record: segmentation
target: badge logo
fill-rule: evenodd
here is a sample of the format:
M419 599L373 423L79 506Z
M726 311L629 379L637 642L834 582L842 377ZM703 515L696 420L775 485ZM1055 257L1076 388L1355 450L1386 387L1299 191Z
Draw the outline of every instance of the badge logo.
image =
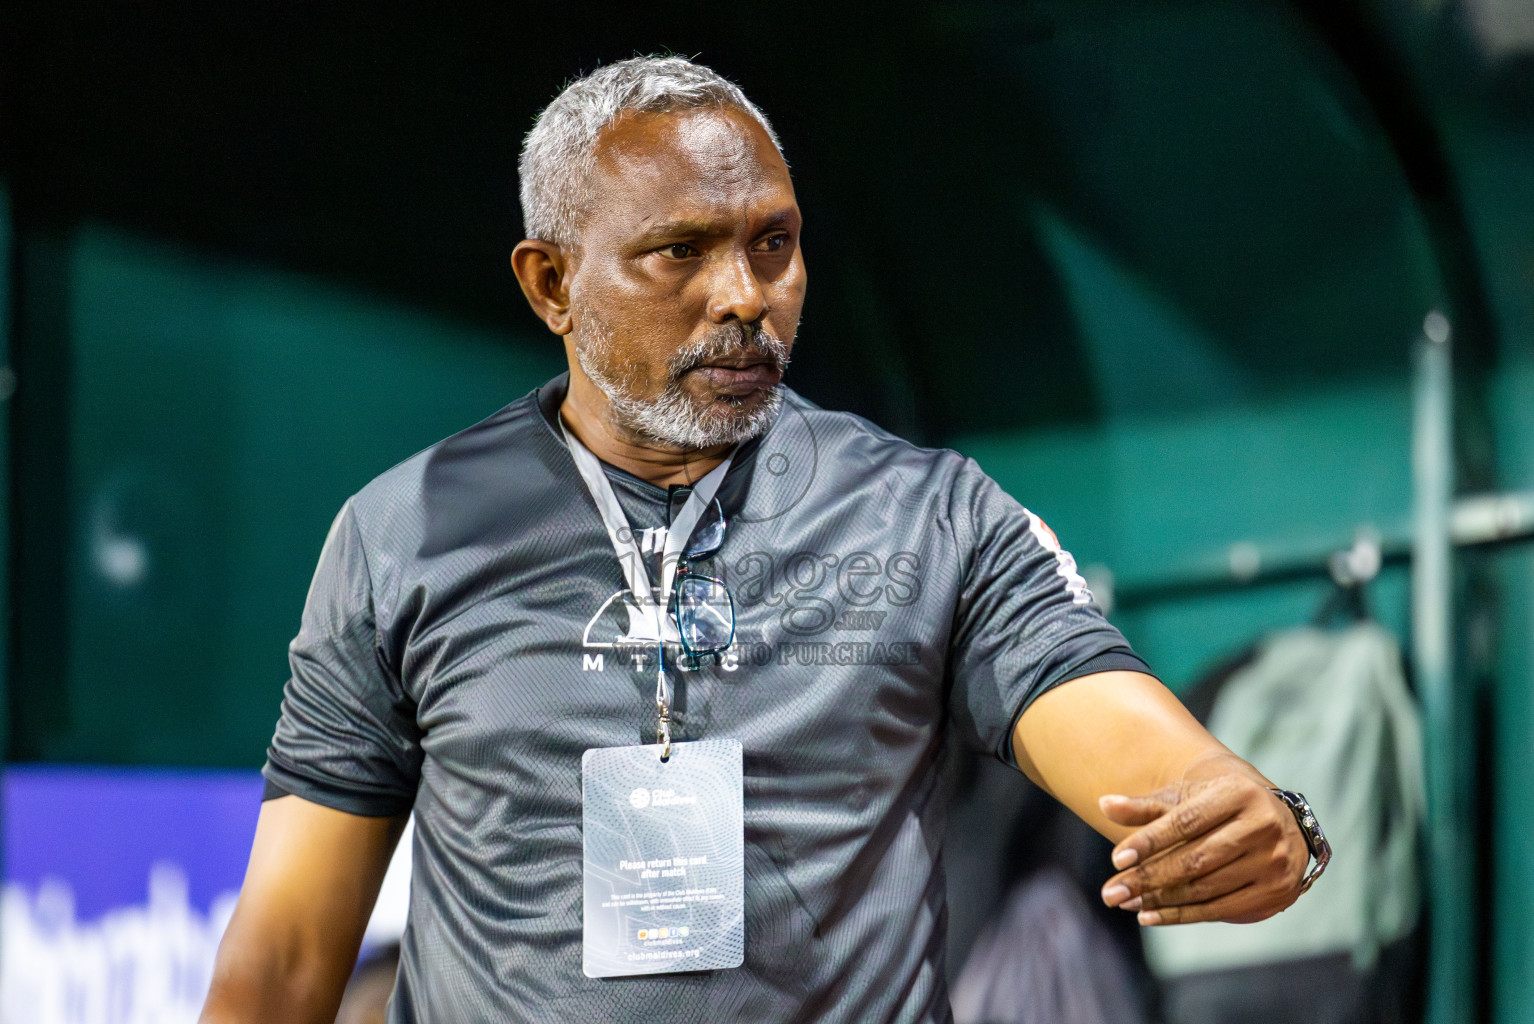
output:
M636 809L643 809L649 807L651 800L651 795L649 789L642 787L633 790L629 795L629 802L632 807Z

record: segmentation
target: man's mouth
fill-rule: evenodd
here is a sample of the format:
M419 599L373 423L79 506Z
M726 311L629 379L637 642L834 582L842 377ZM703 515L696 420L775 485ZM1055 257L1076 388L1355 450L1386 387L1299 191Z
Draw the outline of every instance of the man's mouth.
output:
M783 376L783 369L770 357L755 354L736 358L714 358L688 372L704 377L712 391L721 396L743 397L757 391L770 390L779 384Z
M721 326L705 335L698 343L675 357L670 368L673 382L679 382L685 377L696 375L700 384L718 400L737 405L752 394L771 393L782 380L788 364L788 347L759 326L734 324Z

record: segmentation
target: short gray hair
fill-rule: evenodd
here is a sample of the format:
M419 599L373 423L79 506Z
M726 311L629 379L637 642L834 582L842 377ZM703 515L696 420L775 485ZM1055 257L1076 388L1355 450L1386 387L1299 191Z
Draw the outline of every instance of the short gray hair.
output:
M598 135L623 112L658 112L730 105L750 115L761 125L781 154L781 143L764 114L748 100L740 88L711 69L677 56L642 56L610 64L572 82L544 109L525 139L519 161L520 195L526 236L572 248L578 244L579 226L592 198L588 187Z

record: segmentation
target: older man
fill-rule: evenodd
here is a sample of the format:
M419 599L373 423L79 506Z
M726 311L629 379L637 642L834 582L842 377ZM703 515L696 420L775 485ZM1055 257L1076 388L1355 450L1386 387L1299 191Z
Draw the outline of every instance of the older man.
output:
M241 899L221 949L204 1021L326 1021L333 1015L387 861L408 812L415 812L414 880L391 1021L944 1021L941 748L959 741L1009 761L1118 844L1103 897L1149 924L1265 918L1294 902L1320 839L1297 796L1279 791L1200 728L1106 622L1052 532L958 454L916 448L851 415L822 411L782 386L807 284L793 184L769 121L732 84L679 57L618 62L570 85L541 115L520 161L526 232L511 261L531 308L564 343L570 372L380 476L346 503L329 533L291 653L292 675L265 771L269 786Z

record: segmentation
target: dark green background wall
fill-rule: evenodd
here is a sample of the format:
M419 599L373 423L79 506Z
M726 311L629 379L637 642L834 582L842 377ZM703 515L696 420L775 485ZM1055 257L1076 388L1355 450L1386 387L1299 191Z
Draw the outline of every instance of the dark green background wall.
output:
M189 255L167 246L105 229L83 228L53 243L64 260L50 352L63 364L49 428L63 432L64 464L48 467L63 552L23 547L15 591L22 634L20 674L12 694L11 757L48 760L259 766L285 673L285 652L325 530L346 497L388 466L496 409L560 371L564 355L557 338L498 334L288 274Z

